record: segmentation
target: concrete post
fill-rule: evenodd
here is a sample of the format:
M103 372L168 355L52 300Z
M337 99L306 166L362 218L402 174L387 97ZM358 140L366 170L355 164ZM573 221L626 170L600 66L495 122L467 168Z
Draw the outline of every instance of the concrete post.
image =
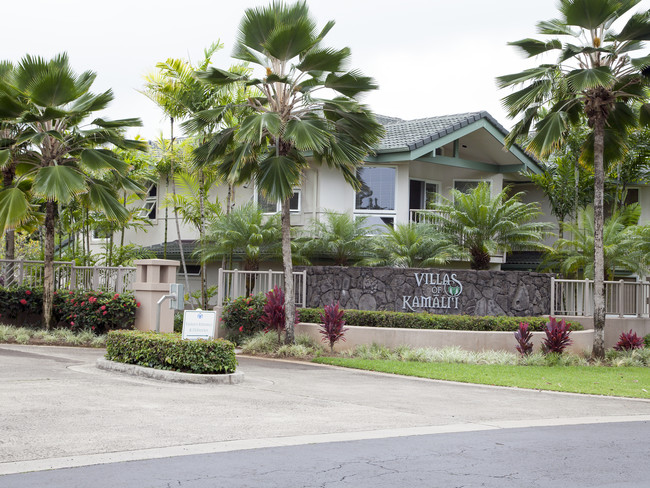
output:
M177 269L180 265L180 261L159 259L135 260L136 272L136 277L134 285L135 299L140 303L140 307L136 310L135 329L147 331L156 329L156 319L157 303L160 298L169 293L170 283L176 283ZM165 333L173 332L174 311L169 308L168 304L163 303L161 310L160 323L160 332Z

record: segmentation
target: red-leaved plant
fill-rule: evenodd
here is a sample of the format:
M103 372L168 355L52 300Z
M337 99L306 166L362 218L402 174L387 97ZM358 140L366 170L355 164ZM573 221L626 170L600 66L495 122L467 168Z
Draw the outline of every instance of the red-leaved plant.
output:
M529 324L524 322L520 322L518 330L514 332L515 339L517 340L518 344L516 347L517 351L523 356L531 354L533 349L532 337L532 333L529 329Z
M638 337L636 333L631 330L628 333L624 332L621 334L617 343L614 347L615 350L620 351L626 351L635 349L639 349L644 347L644 340L642 337Z
M281 339L281 334L285 329L285 317L284 294L283 290L276 285L273 289L265 294L266 298L267 299L263 309L263 313L260 320L266 324L267 324L264 330L266 333L272 330L276 330L278 335L278 343Z
M549 322L546 327L545 333L547 337L543 340L542 347L544 354L553 353L561 354L567 346L569 346L573 342L570 338L570 326L566 324L564 319L558 322L554 317L549 317Z
M324 313L320 314L321 321L320 328L320 333L323 335L322 342L329 342L331 352L333 352L334 344L340 340L345 341L344 334L348 329L344 327L345 323L344 316L344 310L339 308L340 306L339 301L330 305L326 305L324 308Z

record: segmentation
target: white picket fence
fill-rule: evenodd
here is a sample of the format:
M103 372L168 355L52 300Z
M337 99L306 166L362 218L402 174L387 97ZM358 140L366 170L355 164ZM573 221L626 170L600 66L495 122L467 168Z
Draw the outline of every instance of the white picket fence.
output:
M135 267L76 266L73 262L54 261L54 275L55 289L68 290L96 290L110 292L121 293L132 290L135 279ZM42 286L44 278L44 261L22 260L12 260L0 259L0 286Z
M650 317L650 282L630 281L605 281L605 296L606 314L622 317L628 316L643 317ZM572 280L551 278L551 315L588 316L593 316L593 280Z
M217 306L222 306L225 299L233 299L242 296L270 291L275 285L283 289L284 281L284 273L281 271L253 271L227 270L220 268L218 274L218 285ZM304 307L306 300L306 271L293 272L294 278L294 284L295 302L297 307Z

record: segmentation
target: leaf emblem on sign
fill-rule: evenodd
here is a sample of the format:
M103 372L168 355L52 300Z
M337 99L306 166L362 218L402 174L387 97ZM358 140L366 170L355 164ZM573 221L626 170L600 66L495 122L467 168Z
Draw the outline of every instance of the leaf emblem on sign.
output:
M453 296L457 296L460 294L461 290L462 289L458 286L450 286L449 288L448 286L448 291L449 295Z

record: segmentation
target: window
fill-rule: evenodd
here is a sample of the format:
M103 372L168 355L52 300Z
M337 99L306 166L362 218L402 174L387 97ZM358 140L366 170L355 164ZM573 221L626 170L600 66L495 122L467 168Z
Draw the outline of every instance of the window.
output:
M147 196L145 198L144 204L139 216L148 218L152 220L156 220L157 196L157 184L152 184L149 188L147 192Z
M478 187L481 182L486 182L491 186L491 182L488 180L454 180L454 189L455 189L463 193L468 193Z
M394 216L383 216L375 214L363 214L355 213L355 217L365 217L366 219L364 224L368 229L367 235L373 235L382 234L386 232L385 226L394 227Z
M424 180L410 179L409 208L413 210L420 209L430 209L433 203L437 202L440 191L440 186L438 182L433 182Z
M358 170L357 176L361 183L361 189L356 193L355 204L355 210L374 211L380 212L389 211L394 213L395 205L396 167L363 167Z
M276 213L281 211L281 202L273 202L266 198L259 190L256 194L257 203L261 208L264 213ZM301 189L294 189L294 193L290 199L290 212L301 212Z

